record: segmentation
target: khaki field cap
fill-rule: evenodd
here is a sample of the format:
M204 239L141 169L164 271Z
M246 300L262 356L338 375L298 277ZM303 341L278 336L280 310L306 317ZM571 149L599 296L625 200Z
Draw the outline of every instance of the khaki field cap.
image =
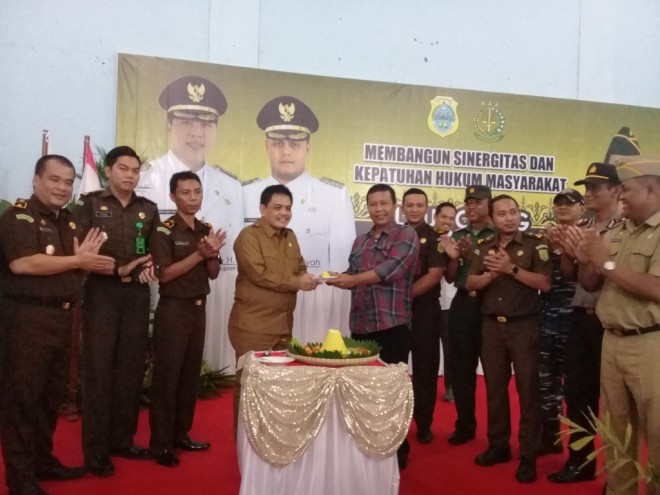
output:
M654 176L660 176L660 157L656 156L643 156L629 156L621 157L615 162L616 166L616 171L621 182L625 181L632 178L651 175Z

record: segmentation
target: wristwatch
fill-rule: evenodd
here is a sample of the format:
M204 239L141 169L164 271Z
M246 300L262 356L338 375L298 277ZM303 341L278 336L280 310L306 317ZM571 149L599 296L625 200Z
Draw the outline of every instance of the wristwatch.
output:
M606 271L611 271L615 269L616 267L616 263L613 261L607 261L603 263L603 269Z

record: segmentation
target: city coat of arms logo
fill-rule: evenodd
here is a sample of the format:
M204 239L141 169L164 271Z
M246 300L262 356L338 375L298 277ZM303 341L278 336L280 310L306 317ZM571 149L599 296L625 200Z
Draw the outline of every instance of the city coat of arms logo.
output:
M428 125L430 130L442 137L448 136L452 134L458 129L459 123L459 119L457 111L457 103L453 98L444 96L437 96L430 102L431 106L431 110L428 117Z

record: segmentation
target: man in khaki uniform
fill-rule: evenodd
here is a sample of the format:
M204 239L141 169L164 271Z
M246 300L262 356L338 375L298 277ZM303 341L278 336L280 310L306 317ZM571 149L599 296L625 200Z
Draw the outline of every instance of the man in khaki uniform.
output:
M639 460L638 438L645 437L648 450L648 461L657 470L660 464L660 361L657 356L660 345L660 158L638 157L627 157L617 164L617 174L622 183L620 199L625 220L610 231L601 239L594 230L587 230L581 237L578 252L580 285L590 290L602 289L596 310L605 330L602 344L601 387L602 408L605 415L609 415L613 431L623 443L629 423L633 428L628 455ZM607 494L637 495L639 489L637 482L622 490L627 481L638 476L633 464L626 464L615 470L607 470ZM646 495L660 495L659 483L646 483ZM606 449L606 465L614 460L612 449Z
M237 360L247 352L283 348L291 337L293 324L293 314L296 304L296 295L299 290L315 290L319 280L307 271L296 236L287 226L291 220L292 194L285 185L272 185L263 190L260 200L261 218L241 231L234 244L238 268L235 292L235 300L230 314L228 332L230 341L235 350ZM234 393L234 424L236 427L240 390L241 369L237 369Z

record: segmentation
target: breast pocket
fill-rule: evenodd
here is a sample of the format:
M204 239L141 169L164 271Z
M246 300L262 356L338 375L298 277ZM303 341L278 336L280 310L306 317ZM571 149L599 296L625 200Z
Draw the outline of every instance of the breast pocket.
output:
M363 247L359 247L351 252L349 256L349 271L355 273L360 272L363 264L365 250Z
M657 243L648 242L633 247L631 251L629 264L632 270L639 273L648 273L650 266L652 257L657 247Z

